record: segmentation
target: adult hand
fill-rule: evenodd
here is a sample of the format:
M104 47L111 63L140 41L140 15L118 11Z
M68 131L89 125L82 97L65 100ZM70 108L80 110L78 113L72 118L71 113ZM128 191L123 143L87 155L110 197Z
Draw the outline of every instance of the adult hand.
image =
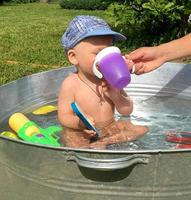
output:
M166 60L165 61L165 56L160 51L160 47L158 46L154 47L143 47L136 50L127 55L125 55L126 61L127 62L129 63L131 60L134 64L134 68L135 66L134 73L137 74L137 75L149 72L157 68L163 64ZM133 65L131 65L133 64L129 65L130 70L131 70Z

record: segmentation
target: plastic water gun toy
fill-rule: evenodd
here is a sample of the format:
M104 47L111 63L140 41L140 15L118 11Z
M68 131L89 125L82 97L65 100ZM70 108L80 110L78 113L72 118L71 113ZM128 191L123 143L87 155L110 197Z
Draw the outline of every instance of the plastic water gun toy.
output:
M87 129L92 130L96 132L96 138L100 137L99 136L99 132L98 129L96 129L93 125L88 119L85 115L80 109L78 105L74 102L73 103L72 101L71 106L74 112L80 119L84 124L85 125Z
M59 142L58 141L59 137L54 134L62 130L62 128L58 126L51 126L45 129L40 127L35 123L34 122L29 120L24 114L20 113L14 113L9 119L9 126L18 134L19 138L23 139L25 141L36 143L44 145L56 146L57 147L61 146Z

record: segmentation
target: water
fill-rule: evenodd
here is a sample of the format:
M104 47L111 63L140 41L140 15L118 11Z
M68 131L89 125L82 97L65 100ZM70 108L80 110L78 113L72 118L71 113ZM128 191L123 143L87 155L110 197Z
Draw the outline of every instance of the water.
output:
M120 144L116 144L108 146L108 149L117 150L139 150L170 149L174 149L176 144L174 143L170 143L165 140L166 134L170 131L191 131L190 123L191 121L191 111L190 107L191 103L189 99L183 99L179 97L175 97L171 98L167 97L153 97L145 99L140 97L133 97L134 105L134 110L130 117L123 118L131 121L135 124L142 125L147 125L150 130L146 135L134 142L124 143ZM41 127L46 128L53 125L59 125L56 111L43 115L32 115L32 111L27 111L26 116L32 121L33 121ZM9 130L7 123L7 120L1 127L0 131ZM115 117L118 119L121 117L116 113ZM56 105L56 101L51 103L51 105ZM38 106L35 107L38 108Z
M149 128L149 132L144 136L138 140L134 142L117 145L112 145L112 148L122 149L135 150L143 150L166 149L174 149L176 145L175 143L171 143L166 141L166 136L169 131L191 131L190 123L191 121L191 108L190 110L191 101L188 99L184 99L177 97L170 98L168 97L151 97L151 98L144 100L140 98L134 98L134 110L129 119L135 124L142 125L147 125ZM118 119L119 117L117 114L116 116Z

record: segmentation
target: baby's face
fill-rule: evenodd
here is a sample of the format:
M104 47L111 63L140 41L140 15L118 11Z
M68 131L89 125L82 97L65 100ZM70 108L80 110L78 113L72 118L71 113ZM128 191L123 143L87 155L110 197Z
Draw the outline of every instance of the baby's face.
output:
M75 46L74 49L76 53L76 57L78 61L78 65L77 67L83 72L90 74L94 73L93 72L92 70L93 64L95 60L96 55L103 49L112 45L113 38L112 37L112 36L97 36L95 37L90 37L85 39Z

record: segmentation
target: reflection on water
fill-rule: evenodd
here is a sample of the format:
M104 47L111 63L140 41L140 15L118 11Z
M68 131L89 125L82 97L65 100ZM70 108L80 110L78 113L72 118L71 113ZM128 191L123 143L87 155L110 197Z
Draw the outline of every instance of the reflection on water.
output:
M143 98L138 97L134 97L134 110L130 117L126 117L127 120L131 120L134 124L145 125L149 127L150 131L144 136L138 140L134 142L120 144L116 144L108 146L108 149L117 150L126 150L124 149L133 150L138 150L169 149L174 148L176 144L170 143L165 141L166 134L171 130L180 131L191 131L190 123L191 121L191 108L190 110L191 100L182 99L178 97L169 98L161 97L152 98L144 100ZM34 115L30 112L25 115L32 121L36 122L40 127L45 128L54 125L58 125L57 113L58 112L54 111L45 115ZM2 127L2 124L0 130L2 131L6 130L10 130L7 125L6 121ZM121 117L116 113L116 119L119 119ZM56 105L56 101L50 104L52 105Z

